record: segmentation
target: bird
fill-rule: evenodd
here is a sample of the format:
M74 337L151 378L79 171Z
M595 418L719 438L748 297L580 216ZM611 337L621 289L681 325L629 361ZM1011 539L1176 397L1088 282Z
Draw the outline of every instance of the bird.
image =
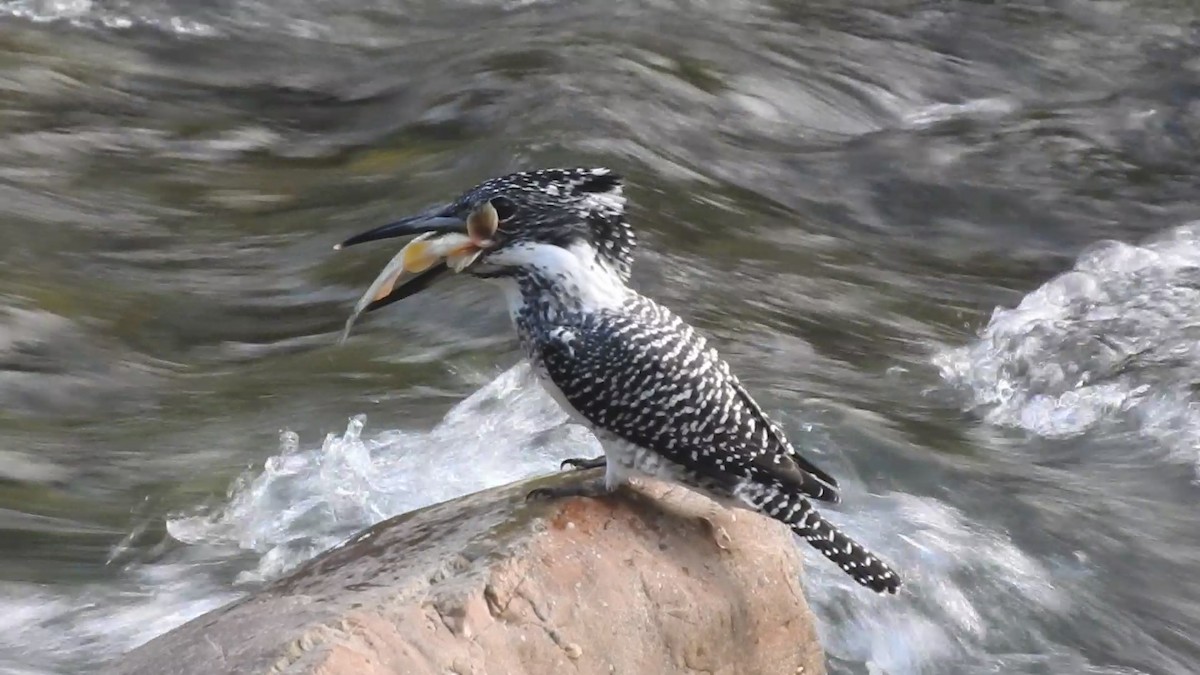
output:
M371 241L416 235L361 300L357 310L371 312L414 295L451 273L462 273L500 286L522 350L542 386L573 421L591 430L604 452L599 458L571 458L562 463L578 469L604 468L603 478L530 491L529 498L601 497L648 476L778 520L862 586L880 594L896 594L903 581L891 566L827 520L813 502L840 503L838 480L799 453L704 336L672 310L631 287L636 236L627 218L623 176L605 167L573 167L511 172L479 183L447 202L355 235L334 247L339 249Z

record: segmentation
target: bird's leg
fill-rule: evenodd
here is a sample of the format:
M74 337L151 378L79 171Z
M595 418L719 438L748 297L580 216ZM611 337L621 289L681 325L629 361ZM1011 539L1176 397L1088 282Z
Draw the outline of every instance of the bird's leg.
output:
M586 497L597 498L605 496L610 493L603 478L599 478L591 480L535 489L526 494L526 500L537 499L559 499L569 497Z
M607 460L605 454L594 458L572 458L564 459L560 464L560 470L564 470L568 467L578 470L585 470L606 467Z

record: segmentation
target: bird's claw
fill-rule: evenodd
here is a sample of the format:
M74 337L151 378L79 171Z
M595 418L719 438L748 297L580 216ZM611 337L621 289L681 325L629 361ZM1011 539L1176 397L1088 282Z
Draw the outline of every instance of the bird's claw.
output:
M602 455L594 458L568 458L563 460L560 464L560 470L565 470L569 467L575 470L585 470L606 467L606 457Z
M723 551L732 551L732 538L722 524L720 515L715 510L707 514L699 516L699 519L712 538L715 545Z
M706 524L715 545L720 549L724 551L730 551L731 547L732 539L724 527L708 519L703 519Z

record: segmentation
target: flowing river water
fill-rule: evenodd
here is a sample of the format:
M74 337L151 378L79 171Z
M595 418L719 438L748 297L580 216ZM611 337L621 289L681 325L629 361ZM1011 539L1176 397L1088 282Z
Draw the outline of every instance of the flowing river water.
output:
M906 573L906 594L877 599L807 550L806 583L833 673L1191 675L1200 669L1200 5L1184 0L725 0L0 0L0 673L79 673L270 580L374 521L466 492L557 469L557 459L597 450L527 377L499 294L459 279L367 318L343 347L335 340L354 301L399 244L331 251L338 240L506 171L557 165L605 165L625 175L640 246L634 283L703 329L790 436L846 484L845 502L828 513Z

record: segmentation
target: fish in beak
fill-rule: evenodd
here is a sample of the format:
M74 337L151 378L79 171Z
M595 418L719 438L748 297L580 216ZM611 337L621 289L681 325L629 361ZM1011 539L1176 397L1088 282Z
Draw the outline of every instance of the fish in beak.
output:
M492 204L485 201L465 219L444 215L444 210L436 210L390 223L355 236L335 246L335 251L358 243L417 234L385 267L356 304L339 340L339 344L347 339L354 323L361 314L375 310L411 296L423 290L448 271L461 272L475 262L483 252L494 244L492 238L499 227L499 216Z

